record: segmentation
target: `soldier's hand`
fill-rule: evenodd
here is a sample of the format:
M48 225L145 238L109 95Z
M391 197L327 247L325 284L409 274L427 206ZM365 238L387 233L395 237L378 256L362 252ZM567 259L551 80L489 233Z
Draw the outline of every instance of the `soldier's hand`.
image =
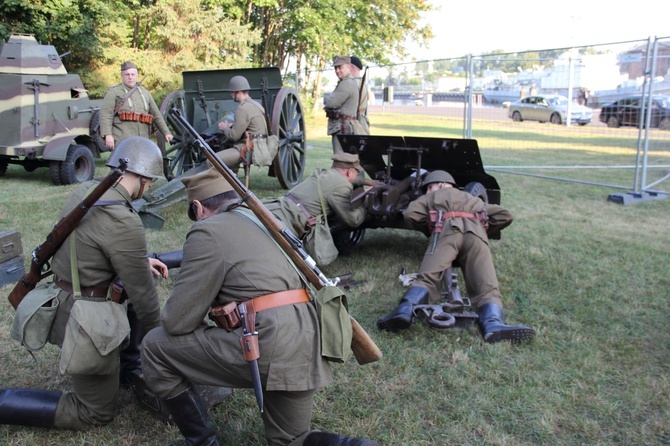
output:
M155 276L160 276L164 278L168 278L168 267L164 263L159 260L155 258L149 257L148 259L150 268L152 272Z
M166 133L165 138L168 142L172 142L173 138L173 135L171 134L167 134Z
M113 150L114 150L114 139L112 135L106 135L105 138L105 144L108 149Z

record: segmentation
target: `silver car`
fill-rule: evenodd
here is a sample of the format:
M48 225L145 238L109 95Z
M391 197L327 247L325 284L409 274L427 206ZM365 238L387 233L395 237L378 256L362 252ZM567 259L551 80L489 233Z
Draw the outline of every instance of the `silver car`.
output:
M509 107L508 113L508 117L517 122L529 120L543 122L550 122L554 124L564 124L567 122L568 104L568 99L560 95L535 95L524 98L512 103ZM593 113L590 108L573 103L570 105L571 123L581 125L585 125L591 122Z

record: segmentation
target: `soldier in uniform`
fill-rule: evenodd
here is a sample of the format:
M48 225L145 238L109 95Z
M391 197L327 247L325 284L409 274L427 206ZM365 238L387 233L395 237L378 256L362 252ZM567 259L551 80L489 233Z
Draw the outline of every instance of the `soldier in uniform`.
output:
M350 58L351 61L350 68L352 75L357 81L360 94L358 105L358 120L362 127L366 130L365 134L370 134L369 127L368 108L369 100L371 93L367 84L367 79L362 87L363 79L360 73L364 67L360 59L356 56L351 55Z
M233 76L229 82L229 89L232 97L235 102L239 103L235 111L234 123L223 121L218 124L219 130L220 128L230 144L235 144L232 148L226 149L217 153L222 161L234 171L239 168L240 162L243 160L247 145L247 132L253 139L263 138L267 138L268 129L266 128L265 111L263 107L249 96L250 85L247 79L242 76Z
M129 300L133 305L142 328L148 331L160 324L160 310L158 296L152 274L167 277L167 268L162 262L147 257L147 246L142 222L131 206L131 201L138 198L151 187L153 180L162 177L162 156L159 148L150 140L140 137L130 137L123 141L109 159L107 166L117 167L120 158L129 158L128 167L118 183L105 193L56 252L51 263L54 274L54 281L62 290L58 296L59 306L49 337L49 343L62 346L66 333L66 328L74 302L71 265L71 238L75 236L76 261L79 283L83 300L97 302L106 300L111 282L117 277L121 279ZM0 389L0 423L29 426L83 429L89 426L103 425L111 421L116 413L119 388L119 346L107 354L117 359L107 370L98 370L93 374L70 375L74 392L64 393L31 389ZM97 183L93 181L83 184L69 197L63 208L61 218L70 212Z
M308 178L293 188L283 197L263 201L268 209L288 228L299 238L305 240L314 229L315 221L314 217L323 213L317 183L320 183L326 212L329 217L337 216L350 227L356 227L363 223L367 210L363 207L354 208L351 202L351 197L354 183L360 181L360 175L364 173L357 154L338 153L331 158L333 162L330 169L317 168ZM316 258L316 253L310 252L311 257Z
M349 56L338 56L334 58L333 63L337 77L340 79L335 89L324 101L324 105L328 119L327 135L332 135L332 142L334 155L344 151L337 138L336 134L354 134L351 120L357 120L357 113L359 101L359 84L352 75L350 70L351 60Z
M445 171L437 170L428 174L422 184L422 188L427 188L426 194L411 203L402 214L409 227L423 232L436 238L434 246L432 242L426 251L416 279L405 293L396 309L386 316L378 320L377 324L379 329L393 332L408 328L412 321L412 310L414 305L434 303L439 299L445 271L457 261L462 268L466 288L479 317L478 322L485 342L509 341L517 343L535 336L534 329L524 326L509 326L504 324L503 305L490 249L488 235L497 233L512 223L513 217L510 212L498 205L486 204L480 199L458 189L452 176ZM438 231L434 231L436 227L443 227Z
M263 417L266 441L271 445L368 445L374 443L323 432L310 432L313 401L315 390L332 382L330 366L321 355L319 325L317 315L298 272L279 247L265 231L226 180L214 168L183 178L187 191L189 217L195 221L186 238L180 272L173 290L163 309L161 326L148 333L142 344L142 364L146 382L164 402L188 445L217 445L216 434L193 386L199 384L250 389L253 385L249 366L239 345L243 330L232 318L216 327L201 324L209 311L232 303L233 314L238 315L236 305L244 304L248 316L254 313L260 356L257 360L264 398Z
M134 62L126 61L121 66L121 78L122 82L109 88L105 95L99 112L100 120L100 133L104 140L107 147L112 150L124 139L130 136L141 136L149 139L153 123L164 136L167 141L171 141L173 137L164 120L159 108L148 90L137 84L138 76L138 70Z

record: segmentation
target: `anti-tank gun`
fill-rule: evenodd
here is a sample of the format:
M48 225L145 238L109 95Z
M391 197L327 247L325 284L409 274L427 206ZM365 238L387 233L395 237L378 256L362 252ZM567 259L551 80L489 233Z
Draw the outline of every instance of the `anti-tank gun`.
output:
M500 188L495 178L485 172L476 139L466 139L414 137L363 135L337 135L345 151L359 155L360 163L369 177L381 183L364 191L356 190L353 197L356 204L365 206L368 213L363 224L356 228L351 228L336 219L331 222L331 230L337 249L343 254L349 253L362 243L366 229L386 228L408 229L401 214L410 203L422 195L420 184L426 173L435 170L445 170L453 176L458 187L480 198L487 203L500 204Z

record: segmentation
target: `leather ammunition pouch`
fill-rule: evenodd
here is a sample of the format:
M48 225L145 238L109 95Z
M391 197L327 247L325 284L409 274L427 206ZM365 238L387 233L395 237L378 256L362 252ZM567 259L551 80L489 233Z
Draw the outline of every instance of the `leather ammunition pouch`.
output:
M241 302L231 302L221 306L213 307L209 314L209 318L219 327L231 331L241 326L241 321L238 309L238 305L244 305L247 309L247 313L250 314L284 305L310 302L309 294L303 289L297 290L289 290L271 294Z
M489 219L486 210L482 208L473 213L469 213L457 211L447 212L442 212L441 218L438 218L439 214L439 211L433 210L429 210L428 228L431 234L434 232L436 228L441 228L445 220L452 218L468 218L478 220L484 229L488 231L489 225Z
M124 110L125 111L118 111L118 116L121 121L131 121L140 122L149 125L153 124L154 117L150 114Z
M326 112L326 117L330 119L339 119L341 115L339 111L339 109L333 108L324 108L325 114Z

